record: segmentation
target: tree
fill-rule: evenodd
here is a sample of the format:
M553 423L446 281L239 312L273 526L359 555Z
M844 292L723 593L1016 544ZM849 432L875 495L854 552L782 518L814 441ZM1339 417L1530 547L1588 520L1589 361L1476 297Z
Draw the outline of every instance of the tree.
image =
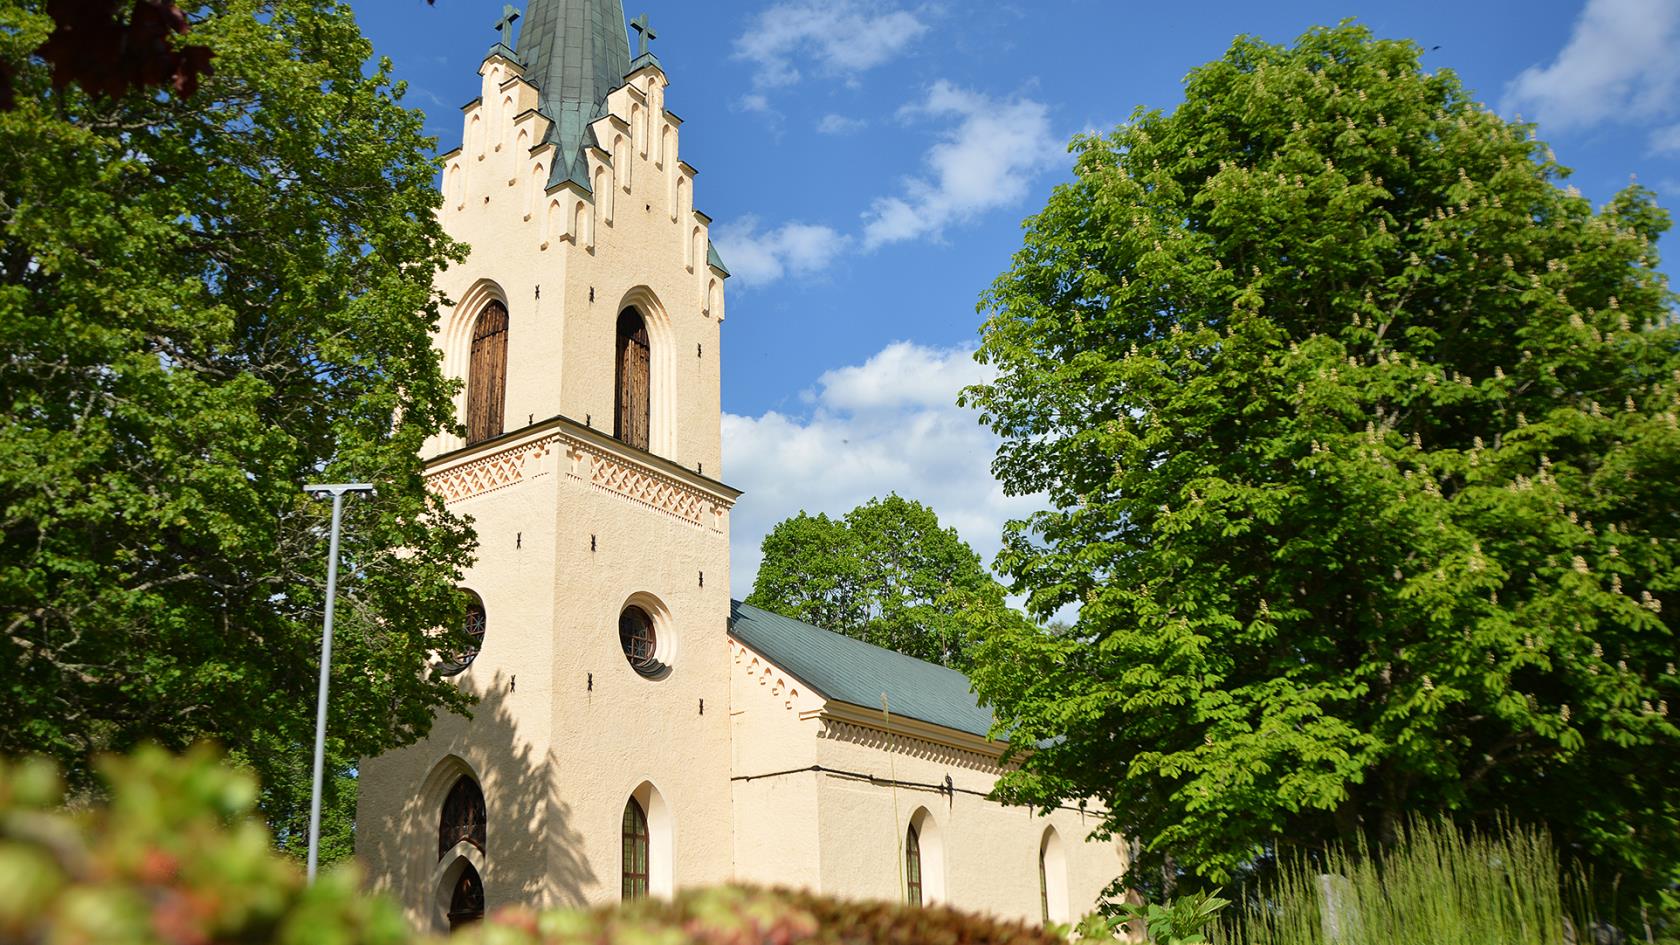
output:
M437 710L464 710L464 693L426 670L431 651L456 645L430 629L459 625L463 605L454 588L474 546L470 529L424 489L419 451L426 436L453 425L452 393L429 339L438 314L432 275L460 253L436 223L435 167L419 113L402 108L386 62L363 71L372 50L344 4L219 0L202 5L192 38L213 51L216 70L189 100L144 92L94 98L74 87L55 88L46 64L22 57L53 30L41 1L13 6L0 43L17 76L17 107L0 113L0 376L7 418L0 432L0 692L0 751L51 753L78 784L90 784L88 758L150 740L175 748L202 738L219 739L279 790L311 741L325 567L327 506L301 494L305 481L367 479L380 494L347 504L329 730L333 757L353 760L421 737Z
M987 572L976 553L950 528L941 527L935 513L925 505L894 494L859 506L839 520L801 513L780 523L763 539L762 561L747 603L915 657L966 671L970 664L966 627L971 620L988 620L1008 609L1001 587Z
M1286 844L1393 840L1407 813L1440 811L1487 825L1503 814L1543 826L1628 896L1680 880L1680 730L1676 730L1680 527L1680 328L1653 242L1669 223L1650 192L1632 185L1599 210L1560 182L1567 174L1529 125L1506 121L1471 99L1451 71L1421 69L1418 47L1346 26L1311 31L1289 48L1245 38L1188 77L1184 103L1171 113L1139 111L1113 134L1075 139L1076 174L1028 224L1023 247L985 297L980 358L1000 373L965 394L1003 440L993 468L1011 494L1047 493L1050 508L1009 526L999 566L1038 615L1078 602L1078 623L1064 634L999 621L977 654L976 685L1017 743L1038 746L1002 784L1006 797L1039 804L1098 796L1110 812L1102 827L1142 840L1136 883L1173 863L1202 881L1225 882Z

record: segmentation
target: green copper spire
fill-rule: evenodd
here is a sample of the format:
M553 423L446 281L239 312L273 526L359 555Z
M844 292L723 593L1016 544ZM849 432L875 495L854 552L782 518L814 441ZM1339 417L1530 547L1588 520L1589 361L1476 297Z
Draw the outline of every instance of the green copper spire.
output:
M545 143L555 143L558 152L550 177L550 186L569 180L590 188L583 148L595 143L588 124L603 115L607 93L621 85L630 68L630 45L621 0L529 0L518 44L518 54L525 67L524 77L540 89L540 112L552 122Z

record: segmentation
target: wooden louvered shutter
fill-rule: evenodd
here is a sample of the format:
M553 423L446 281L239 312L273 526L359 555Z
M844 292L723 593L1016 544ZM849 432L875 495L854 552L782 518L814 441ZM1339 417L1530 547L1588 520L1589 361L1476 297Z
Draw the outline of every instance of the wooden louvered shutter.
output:
M468 381L467 416L466 421L468 446L502 435L504 420L508 325L508 311L500 301L493 301L485 306L474 325Z
M644 450L649 447L650 390L650 350L647 330L641 316L633 310L627 310L619 317L617 355L617 396L615 408L615 436L627 444Z

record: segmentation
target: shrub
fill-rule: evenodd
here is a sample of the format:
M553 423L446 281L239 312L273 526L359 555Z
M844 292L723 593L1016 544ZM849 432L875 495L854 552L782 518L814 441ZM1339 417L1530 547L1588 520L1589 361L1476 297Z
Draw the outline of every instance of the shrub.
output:
M893 903L843 901L802 892L724 887L683 893L672 901L644 900L628 906L541 914L519 910L500 913L486 924L461 934L456 940L487 945L776 945L1067 945L1065 938L1041 928L974 915L943 907L913 908Z
M274 852L268 832L252 814L258 791L255 779L220 765L212 752L201 748L180 759L153 747L126 757L107 757L98 766L106 796L95 801L80 797L68 806L56 767L45 761L0 762L0 941L153 945L207 945L212 942L276 943L282 945L396 945L409 939L399 911L386 900L362 895L355 869L336 870L308 888L295 864Z

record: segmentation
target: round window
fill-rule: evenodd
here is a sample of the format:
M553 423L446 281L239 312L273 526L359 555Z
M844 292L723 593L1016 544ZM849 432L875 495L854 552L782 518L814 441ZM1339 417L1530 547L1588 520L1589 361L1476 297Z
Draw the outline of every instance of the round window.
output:
M619 633L622 650L632 667L641 675L651 677L659 674L666 668L657 658L658 643L654 622L647 612L636 606L629 606L620 614Z
M464 639L464 644L458 652L444 660L441 668L444 676L451 676L459 674L472 664L481 649L487 626L486 611L480 598L470 591L465 593L468 597L461 635Z

